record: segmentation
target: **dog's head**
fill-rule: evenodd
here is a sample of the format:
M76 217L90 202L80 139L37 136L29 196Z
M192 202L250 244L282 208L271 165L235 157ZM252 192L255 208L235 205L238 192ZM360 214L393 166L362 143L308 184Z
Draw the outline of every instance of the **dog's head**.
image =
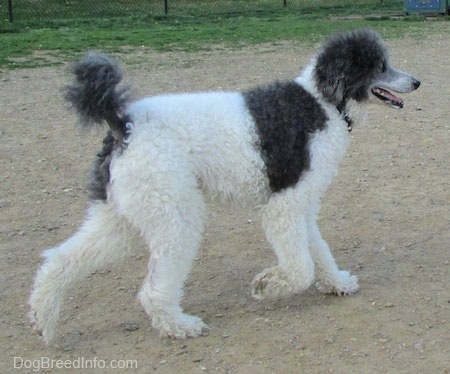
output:
M396 70L390 66L388 52L382 40L378 34L370 30L361 30L339 34L331 38L317 57L314 70L317 87L327 101L331 102L339 108L343 108L348 100L353 100L361 102L372 98L390 105L395 108L402 108L405 103L402 99L394 95L391 91L402 93L411 92L419 87L420 81L409 74Z

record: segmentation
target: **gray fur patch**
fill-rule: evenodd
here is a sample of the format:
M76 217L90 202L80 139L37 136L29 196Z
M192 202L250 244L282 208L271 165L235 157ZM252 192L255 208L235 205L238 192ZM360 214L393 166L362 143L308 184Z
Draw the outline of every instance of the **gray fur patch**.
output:
M299 180L302 174L310 168L310 153L308 144L312 134L325 128L327 119L325 112L315 98L296 82L290 81L288 82L278 82L271 85L261 87L245 92L244 97L249 111L254 119L260 142L259 146L264 160L271 190L277 192L295 185Z
M110 164L112 157L112 153L115 146L115 140L110 130L103 141L103 149L98 153L90 171L87 187L89 194L89 198L92 200L106 201L107 197L107 192L106 187L110 180Z
M114 150L126 147L125 139L128 131L127 129L128 117L123 114L129 99L127 88L117 88L122 79L122 73L118 63L105 54L89 52L79 61L73 67L74 78L72 83L66 87L65 98L76 111L83 125L87 127L96 124L100 124L105 120L111 129L103 140L103 148L98 154L91 168L89 179L87 186L91 200L107 200L107 186L110 181L110 164Z

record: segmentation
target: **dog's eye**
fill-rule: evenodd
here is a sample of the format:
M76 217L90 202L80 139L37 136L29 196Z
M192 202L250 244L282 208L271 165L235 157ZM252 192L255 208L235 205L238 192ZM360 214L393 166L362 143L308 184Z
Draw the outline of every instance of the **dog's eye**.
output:
M383 73L387 70L386 64L383 62L381 64L380 62L379 69L382 74Z

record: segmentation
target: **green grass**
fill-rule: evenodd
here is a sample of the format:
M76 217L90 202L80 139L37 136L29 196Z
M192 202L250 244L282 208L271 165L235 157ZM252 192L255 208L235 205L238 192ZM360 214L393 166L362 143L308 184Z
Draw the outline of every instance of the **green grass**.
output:
M388 7L381 7L379 1L369 0L315 0L314 2L303 0L305 6L293 9L292 0L288 2L288 7L268 10L255 10L238 13L233 13L216 10L214 15L194 15L194 5L198 7L202 0L191 0L192 8L185 9L183 15L130 15L119 17L95 17L83 16L81 9L78 18L44 18L38 19L28 15L26 20L17 20L12 23L6 22L0 23L0 69L8 69L58 64L72 59L79 53L88 49L100 49L104 51L120 53L125 48L148 48L161 51L183 50L188 51L206 50L218 47L240 48L250 44L273 43L280 41L295 41L307 43L315 43L325 36L336 31L364 27L371 27L377 30L385 37L395 37L410 34L418 36L427 32L428 26L423 17L415 16L409 23L401 19L392 19L389 15L402 13L402 2L397 0L384 2L392 4ZM448 29L448 22L439 22L443 28ZM72 0L71 5L80 3ZM314 8L305 4L315 4ZM55 0L47 0L56 4Z

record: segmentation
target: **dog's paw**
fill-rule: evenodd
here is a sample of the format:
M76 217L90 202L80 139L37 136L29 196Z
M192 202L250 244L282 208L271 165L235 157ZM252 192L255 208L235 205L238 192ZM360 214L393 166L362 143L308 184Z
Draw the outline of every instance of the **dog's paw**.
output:
M33 310L31 310L28 315L30 324L35 332L43 339L46 345L48 345L52 340L54 338L55 330L49 323L45 323L45 321L41 321L38 317L37 313Z
M282 297L302 292L309 287L309 283L305 286L293 277L286 273L285 274L278 266L266 269L255 277L252 283L252 295L255 299L260 300L267 298L273 298Z
M335 289L332 285L325 281L319 280L315 282L315 286L319 292L329 295L332 294L336 294Z
M194 338L205 334L211 329L198 317L185 314L181 314L177 319L168 321L163 318L158 318L158 316L153 316L152 321L152 326L158 330L159 330L161 337L169 337L175 339L179 339Z
M347 296L351 295L355 293L359 290L358 278L346 271L339 271L339 273L331 279L321 280L316 282L316 288L321 292L328 294L335 294L339 296Z

